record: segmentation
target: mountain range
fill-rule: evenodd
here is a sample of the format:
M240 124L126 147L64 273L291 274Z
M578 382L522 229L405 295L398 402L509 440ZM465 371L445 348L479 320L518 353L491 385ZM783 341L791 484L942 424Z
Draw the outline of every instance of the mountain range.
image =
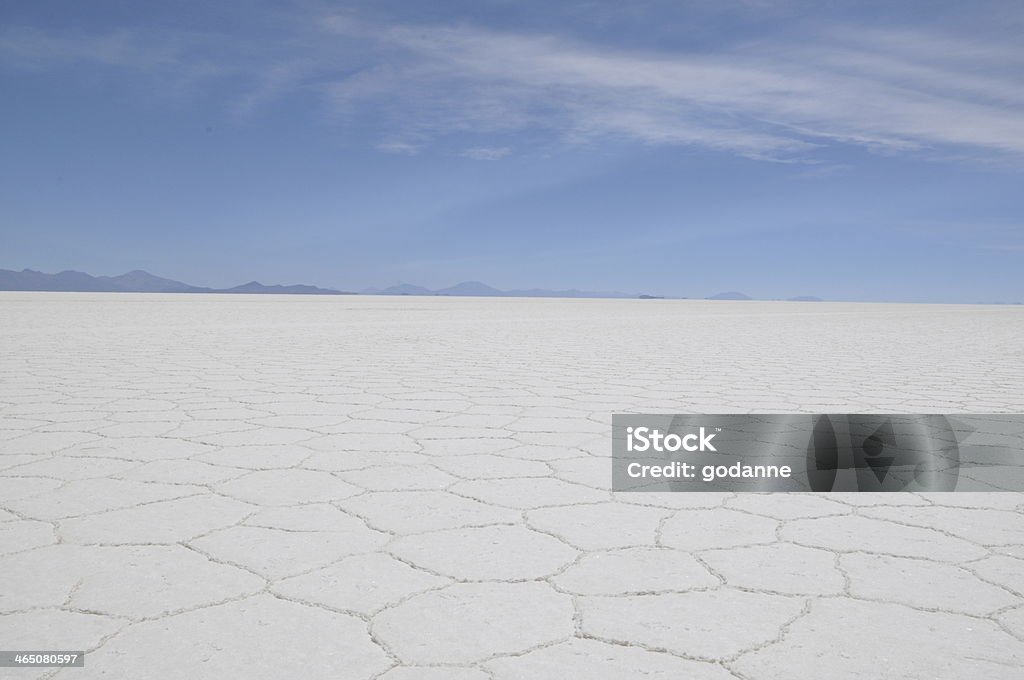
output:
M360 291L360 293L370 295L446 296L507 297L592 298L651 298L655 296L633 294L611 291L599 292L583 291L575 289L564 290L528 289L501 290L478 281L466 281L447 288L431 289L412 284L402 283L383 289L369 288Z
M267 285L254 281L224 289L195 286L176 280L160 277L141 270L135 270L116 276L93 276L79 271L69 270L53 274L27 269L19 271L0 269L0 291L120 292L255 294L350 295L354 293L306 285ZM664 299L661 296L625 293L614 291L591 292L576 289L556 290L534 288L526 289L500 290L479 281L467 281L446 288L436 289L405 283L401 283L384 289L368 288L359 292L366 295L450 296L560 298ZM710 300L752 300L750 296L740 292L730 291L704 298ZM821 301L813 296L788 297L788 301Z
M306 285L266 285L253 281L231 288L221 289L194 286L175 280L159 277L141 270L136 270L117 276L94 276L81 272L69 270L54 274L50 274L28 269L17 271L0 269L0 290L11 291L111 292L192 293L288 294L305 294L334 295L347 294L341 291Z
M665 299L665 297L646 294L634 294L611 291L595 292L577 290L517 289L503 291L478 281L468 281L446 288L432 290L421 286L405 283L401 283L384 289L368 288L360 291L361 294L372 295L444 296L513 297L590 298L643 299ZM704 299L711 300L747 301L755 299L741 292L732 291L715 294ZM798 296L785 299L790 301L818 302L822 299L814 296Z
M729 292L724 292L705 298L707 300L749 301L755 299L741 292L731 291ZM784 301L795 302L819 302L824 301L820 298L815 296L809 296L804 295L787 298Z

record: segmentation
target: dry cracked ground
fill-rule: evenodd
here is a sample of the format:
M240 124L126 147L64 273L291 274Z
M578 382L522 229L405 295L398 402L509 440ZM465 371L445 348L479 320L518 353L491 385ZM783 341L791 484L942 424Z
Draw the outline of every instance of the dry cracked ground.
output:
M0 304L0 648L86 650L84 669L0 669L11 678L312 678L406 680L620 679L951 678L1024 678L1024 496L1017 494L741 495L610 493L610 421L613 412L1014 412L1024 410L1024 309L1011 307L722 302L6 293Z

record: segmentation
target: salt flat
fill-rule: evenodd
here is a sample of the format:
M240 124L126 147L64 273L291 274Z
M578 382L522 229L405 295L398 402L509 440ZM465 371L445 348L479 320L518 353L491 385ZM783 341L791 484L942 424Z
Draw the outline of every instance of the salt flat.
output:
M685 301L0 293L0 649L86 649L85 669L0 669L4 678L350 678L488 680L587 678L1020 678L1024 664L1024 496L1017 494L841 495L611 494L610 429L612 412L859 412L1024 412L1024 307Z

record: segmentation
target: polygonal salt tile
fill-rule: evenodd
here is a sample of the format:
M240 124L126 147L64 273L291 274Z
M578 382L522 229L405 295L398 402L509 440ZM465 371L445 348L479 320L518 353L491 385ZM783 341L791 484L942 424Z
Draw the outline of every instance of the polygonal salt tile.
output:
M33 650L41 647L54 650L74 650L83 651L93 649L105 638L122 628L126 622L116 620L104 615L50 609L17 613L0 616L0 640L13 649L24 650Z
M48 454L63 450L75 446L81 446L101 439L97 435L81 432L66 432L40 433L35 432L0 442L0 454L33 454L37 453Z
M558 593L544 583L477 583L455 584L444 589L417 595L376 615L372 627L374 634L406 664L464 664L477 662L497 654L518 654L535 647L567 638L573 634L573 605L569 596Z
M320 452L314 453L302 463L302 467L309 469L337 472L360 470L377 466L417 466L426 465L432 462L430 458L419 453L403 452L394 453L375 451L356 452L352 451L336 451L334 452Z
M449 416L433 421L433 425L438 426L473 429L482 427L487 428L502 428L506 425L515 420L514 416L490 414L458 414L460 415Z
M775 544L712 550L701 553L701 558L710 568L723 577L728 585L751 590L796 595L824 595L839 594L844 591L844 577L835 567L835 555L827 551L782 543Z
M925 492L917 494L938 506L970 508L1015 510L1024 503L1024 494L1019 492L1015 493L1000 492L1000 493L959 491L955 493L941 492Z
M661 540L663 545L685 550L696 551L718 548L736 547L755 544L768 544L776 541L777 521L768 518L723 508L681 510L665 522L662 529Z
M6 503L9 508L30 517L47 520L60 519L133 506L145 503L189 496L208 492L204 488L195 486L137 482L102 478L69 482L61 488Z
M365 526L361 519L352 517L333 505L325 503L285 507L281 506L264 508L245 521L245 525L294 531L342 531L356 529Z
M73 607L90 611L136 618L156 616L183 608L212 603L258 591L264 585L260 579L230 566L213 563L192 551L179 546L91 547L55 545L0 558L0 569L7 587L0 591L0 610L8 611L33 607L56 607L68 602Z
M342 508L366 518L370 525L382 530L400 533L415 533L442 529L518 522L521 515L514 510L492 506L444 492L434 491L406 491L402 492L373 492L338 502Z
M320 604L336 609L353 611L369 615L410 595L447 584L449 580L413 568L387 555L376 553L345 558L334 564L315 571L282 580L273 586L272 590L280 595L302 601Z
M1012 545L1024 543L1024 514L1009 511L967 508L929 507L925 508L868 508L861 512L867 516L948 532L970 541L987 545Z
M316 434L321 434L324 427L336 427L341 423L345 422L346 417L342 415L274 415L272 416L262 416L249 419L251 423L261 426L279 428L301 429Z
M545 463L540 462L506 458L499 454L470 454L468 455L454 455L438 456L433 459L434 464L441 468L458 477L466 479L481 479L523 477L548 477L552 472Z
M533 406L522 409L521 414L524 417L557 418L587 418L592 414L592 409L574 408L567 408L563 406L555 406ZM581 403L576 401L563 400L563 402L568 404ZM603 411L603 407L598 409Z
M424 423L436 420L443 415L438 412L429 410L398 409L392 408L372 408L359 411L359 416L365 419L369 419L395 423L408 424Z
M460 668L448 666L440 667L406 666L393 668L380 677L380 680L491 680L490 676L479 670L468 668Z
M714 587L720 582L691 555L676 550L653 548L630 548L616 551L587 554L579 562L550 580L561 589L581 595L617 595L631 593L675 592Z
M583 630L585 634L604 640L668 650L685 656L711 660L728 658L777 638L785 624L795 618L802 610L803 600L731 590L715 590L680 594L645 595L614 597L586 597L581 600Z
M994 555L977 562L973 562L965 566L982 578L1011 590L1020 595L1024 596L1024 559L1016 558L1005 555Z
M174 402L165 400L141 398L126 398L124 399L117 399L106 404L105 407L111 411L128 413L133 412L148 412L157 411L164 412L173 410L177 407Z
M666 491L646 491L642 492L613 492L612 497L614 501L643 506L682 510L705 509L721 507L729 494L717 492L685 493Z
M983 557L987 552L982 548L962 540L927 529L907 526L859 516L839 516L823 518L794 520L785 524L781 531L782 539L805 545L843 552L862 551L889 554L908 557L919 557L949 562L963 561Z
M429 465L394 465L373 467L342 473L338 475L352 484L371 491L442 489L459 480L454 477Z
M138 422L109 424L91 431L97 434L110 438L129 437L156 437L165 436L176 428L176 423L164 421L156 422Z
M540 461L551 461L560 459L577 458L582 453L568 445L523 443L517 446L507 447L499 453L505 457L525 460ZM494 440L505 442L509 440Z
M167 432L164 436L182 439L201 439L209 435L248 430L252 430L252 424L243 422L221 421L199 421L193 420L175 423L172 429Z
M124 678L160 678L164 680L221 680L225 678L244 678L248 680L276 680L294 676L297 668L316 669L317 677L332 677L350 680L369 680L392 665L383 651L372 642L362 621L357 618L285 601L266 594L244 600L201 609L136 625L125 631L88 657L91 677L113 680Z
M269 470L294 467L300 464L313 454L310 450L298 445L252 445L248 446L226 447L195 457L198 461L221 466L254 470Z
M829 499L847 505L862 507L887 506L927 506L931 505L924 498L917 494L907 493L863 492L835 492L828 494Z
M424 440L418 441L421 453L433 456L452 456L498 454L505 456L505 451L511 449L518 444L512 439L476 438L464 438L462 439L446 439Z
M527 516L529 525L541 531L557 535L572 545L584 550L598 550L633 546L654 545L658 527L662 519L671 514L668 510L636 506L619 503L606 502L594 504L544 508L528 511Z
M9 502L17 499L29 497L59 488L63 485L60 480L41 478L0 477L0 503L9 504Z
M403 434L416 427L416 423L407 423L391 421L387 422L362 417L357 413L352 413L348 419L333 427L325 427L320 431L335 435L381 435L388 436L398 433Z
M19 466L6 472L9 475L50 477L68 481L111 476L137 466L139 463L106 458L71 457L57 456Z
M73 607L89 611L138 618L159 616L169 612L218 602L258 592L264 585L261 579L231 566L215 563L192 551L179 546L135 546L120 548L94 548L95 552L87 560L95 565L74 590L69 603Z
M348 518L351 522L347 527L331 531L289 531L259 527L239 526L214 532L194 541L190 544L218 560L242 566L271 579L282 578L331 563L345 556L375 551L387 541L388 535L369 529L356 519Z
M381 397L367 400L359 403L387 403L386 410L410 410L433 414L431 420L436 419L439 414L461 412L474 404L461 398L416 399L407 397L406 395L392 394L391 398ZM363 415L367 418L378 418L377 409L368 409ZM407 421L399 419L398 422L416 422L411 419ZM381 418L379 419L395 421L395 418Z
M995 555L1001 555L1013 557L1024 560L1024 544L1018 544L1020 545L991 547L990 552Z
M525 445L530 446L544 447L563 450L563 454L557 456L558 458L577 457L582 447L594 437L593 433L585 432L579 433L569 430L561 432L518 432L515 436L515 440Z
M494 680L562 680L566 678L590 678L604 680L634 680L640 677L652 680L734 680L734 676L724 668L715 664L684 659L669 654L584 639L574 639L560 644L535 650L526 654L496 659L485 663Z
M521 417L505 427L510 431L524 433L594 433L607 431L608 427L604 424L595 422L586 418L572 417L563 418L543 417Z
M1024 605L1006 612L997 617L1000 623L1019 639L1024 640Z
M36 429L34 433L86 432L94 433L105 425L109 425L110 421L101 415L97 414L92 417L69 419L65 421L50 423Z
M428 387L419 391L408 391L397 387L392 388L393 393L410 402L419 402L426 410L433 410L430 403L438 401L453 401L461 399L465 396L460 390L455 390L431 389ZM462 410L471 404L466 404L457 410ZM419 384L423 384L422 380Z
M191 408L187 409L189 417L195 420L252 420L268 414L268 412L245 407L230 406L219 408Z
M316 451L334 452L341 451L373 451L396 452L404 451L417 452L420 448L415 439L409 436L395 433L393 429L391 433L354 433L332 434L318 437L303 444Z
M451 487L450 492L471 497L486 503L521 509L540 508L538 507L605 501L609 498L608 492L598 490L550 477L544 478L522 478L478 480L460 482Z
M473 438L474 439L483 439L488 438L501 439L510 437L510 432L504 429L499 428L439 426L432 424L428 424L409 429L407 434L418 441Z
M47 460L52 457L47 454L0 454L0 470L7 474L6 471L11 470L13 474L16 474L16 468L22 465L39 461Z
M132 423L141 422L149 424L155 422L164 422L171 425L176 425L188 421L188 416L184 412L176 411L153 411L147 412L143 411L135 412L120 411L107 414L107 420L118 423Z
M0 524L0 555L23 551L56 543L57 539L52 525L46 522L17 520Z
M254 506L232 499L207 494L99 513L61 521L59 533L66 542L85 544L175 543L184 541L216 529L232 525L240 521L256 510Z
M46 425L48 421L39 419L19 418L9 415L10 410L6 408L0 408L0 415L4 415L0 420L0 432L11 433L13 438L29 434L33 428Z
M554 475L563 480L585 485L597 489L611 489L611 471L606 458L595 456L584 456L584 457L560 460L553 460L548 463L555 471Z
M423 568L462 580L526 580L539 578L553 573L576 558L577 551L550 536L518 526L492 526L486 527L444 530L402 537L394 541L389 547L390 551L401 558Z
M298 469L276 470L258 471L216 486L217 491L248 502L265 505L286 505L330 501L349 497L363 491L329 473Z
M756 680L787 680L791 678L828 678L832 680L860 680L868 677L880 680L902 680L906 678L953 678L982 677L988 680L1018 680L1024 663L1024 643L1011 637L992 622L950 613L919 611L895 604L867 602L845 599L828 599L813 601L810 613L793 623L781 641L746 655L731 664L742 676Z
M126 438L108 438L75 446L63 454L67 456L103 457L143 461L167 459L181 459L199 455L205 452L212 451L214 447L205 444L178 439L158 437L128 437Z
M219 466L192 460L174 460L172 461L152 461L117 474L120 479L178 484L187 484L206 485L221 482L241 476L247 471L234 468Z
M742 493L726 501L726 507L742 510L780 520L786 520L848 514L852 509L840 503L830 500L822 495L803 493Z
M927 560L900 558L882 555L853 553L841 556L840 565L850 578L850 593L856 597L903 604L923 609L936 609L983 616L1017 602L1017 598L1003 589L985 582L963 569L950 565L934 563Z
M235 447L251 445L283 445L294 444L308 440L316 436L316 433L301 429L259 427L248 430L208 435L199 438L204 443L227 447Z

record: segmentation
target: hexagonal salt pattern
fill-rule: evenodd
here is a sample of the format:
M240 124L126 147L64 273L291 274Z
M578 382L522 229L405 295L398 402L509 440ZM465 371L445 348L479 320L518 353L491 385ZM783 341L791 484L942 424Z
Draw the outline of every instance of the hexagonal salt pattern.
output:
M1010 307L596 300L45 294L0 293L0 647L87 649L86 668L18 672L17 678L336 678L346 680L740 679L962 677L1019 678L1024 664L1024 497L1018 494L613 494L609 489L610 414L617 412L1023 411L1024 407L1023 314Z

